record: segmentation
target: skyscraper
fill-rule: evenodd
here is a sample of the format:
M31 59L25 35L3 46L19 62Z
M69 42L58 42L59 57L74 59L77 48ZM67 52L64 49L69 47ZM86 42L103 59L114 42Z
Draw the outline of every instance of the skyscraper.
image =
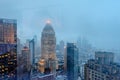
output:
M0 80L5 80L9 79L16 80L17 78L17 21L12 19L0 19Z
M31 65L34 65L35 63L35 43L34 39L33 39L29 41L29 45L30 53L30 57Z
M41 59L43 62L43 58L45 61L44 65L45 63L44 70L40 70L42 71L46 70L45 69L45 68L49 68L51 72L54 72L56 69L56 54L55 50L56 46L56 40L55 33L49 21L48 21L44 28L42 32L41 39ZM40 67L38 68L40 69ZM43 69L42 67L41 69Z
M33 38L34 39L35 49L35 57L39 56L37 54L37 48L39 44L38 45L37 36L35 34Z
M109 64L114 62L114 53L110 52L102 52L98 51L100 52L95 52L95 59L99 62L97 63L105 64Z
M23 66L24 70L23 68L24 71L22 72L26 72L29 71L31 66L30 65L30 58L31 54L30 56L30 51L28 47L27 46L24 46L23 50L22 48L22 54Z
M78 49L74 43L67 43L67 74L68 80L77 80L78 78Z
M63 56L64 54L64 45L65 47L64 42L63 40L61 41L60 42L60 52Z
M67 72L67 47L65 45L64 50L64 71Z

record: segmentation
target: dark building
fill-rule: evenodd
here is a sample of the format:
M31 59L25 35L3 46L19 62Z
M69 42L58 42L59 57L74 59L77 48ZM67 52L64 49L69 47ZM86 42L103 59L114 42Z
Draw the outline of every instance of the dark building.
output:
M17 78L17 24L16 20L8 19L0 19L0 80L5 80L9 79L16 80Z
M109 52L96 52L95 55L95 60L91 59L92 60L87 60L89 61L85 64L84 68L85 66L85 72L84 70L85 74L85 80L120 80L120 65L119 65L115 63L114 64L113 57L114 59L113 55L114 57L113 53Z
M30 55L30 59L31 65L34 65L35 63L35 40L33 38L32 41L31 39L29 43Z
M78 78L78 49L74 43L67 43L67 74L68 80L77 80Z
M30 52L28 47L26 46L22 49L22 53L23 65L23 73L27 73L26 72L30 71L30 66L31 68L30 61Z

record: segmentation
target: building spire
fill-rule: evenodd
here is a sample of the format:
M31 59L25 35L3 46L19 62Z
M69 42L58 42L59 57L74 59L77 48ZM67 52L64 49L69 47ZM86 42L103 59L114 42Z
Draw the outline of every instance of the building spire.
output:
M51 20L49 19L47 19L46 22L46 24L51 24Z

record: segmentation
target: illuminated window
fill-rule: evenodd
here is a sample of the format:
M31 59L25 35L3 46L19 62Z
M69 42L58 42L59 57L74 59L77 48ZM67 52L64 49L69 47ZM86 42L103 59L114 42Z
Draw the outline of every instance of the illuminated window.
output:
M4 72L4 69L2 69L2 72Z
M7 55L6 53L5 57L9 56Z
M5 70L8 70L8 68L5 68Z
M1 57L4 58L4 55Z
M2 65L2 68L4 68L4 65Z

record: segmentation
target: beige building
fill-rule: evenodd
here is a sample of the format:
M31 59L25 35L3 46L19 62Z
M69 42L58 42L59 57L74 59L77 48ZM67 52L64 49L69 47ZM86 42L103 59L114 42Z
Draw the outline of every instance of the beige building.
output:
M95 59L88 60L88 61L85 65L84 67L85 69L84 68L85 72L84 70L85 75L85 77L84 75L85 80L120 80L120 65L116 63L114 63L113 58L114 58L113 55L114 57L113 53L109 52L96 52L95 55Z
M49 67L50 71L51 72L55 72L56 70L56 50L55 52L56 44L56 40L55 33L50 23L48 21L44 28L42 32L41 39L41 56L38 66L39 64L39 69L41 72L45 72L46 67L48 69Z

